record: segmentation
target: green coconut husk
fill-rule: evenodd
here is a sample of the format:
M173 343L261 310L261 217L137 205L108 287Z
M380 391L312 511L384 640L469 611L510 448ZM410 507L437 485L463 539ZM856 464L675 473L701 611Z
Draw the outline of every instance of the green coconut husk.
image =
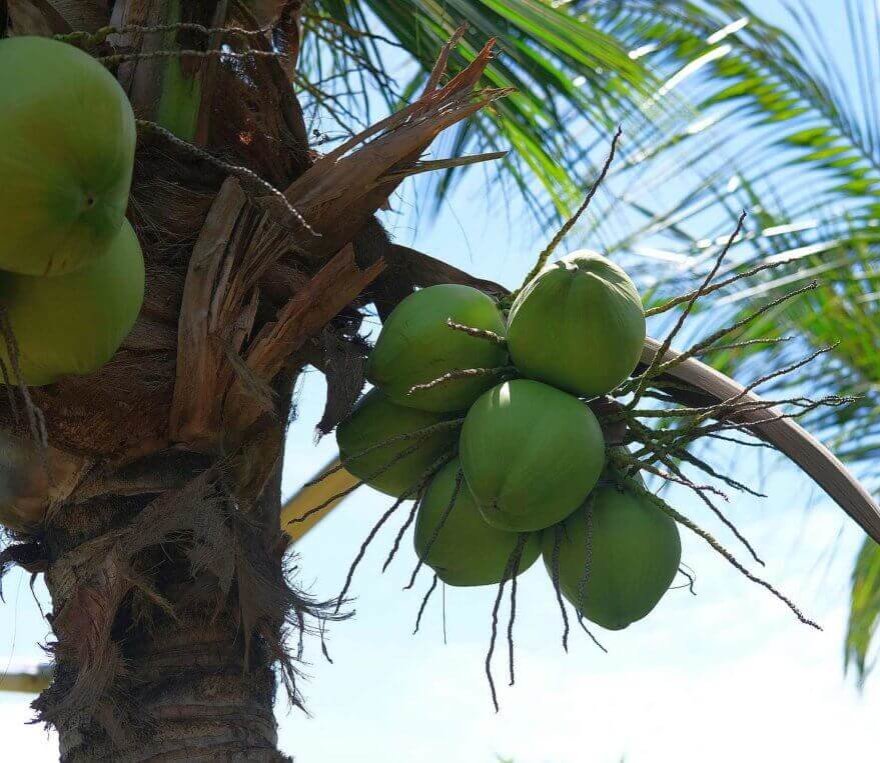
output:
M72 45L40 37L17 37L0 40L0 147L0 269L26 275L57 275L74 271L100 259L114 243L124 219L132 175L136 136L135 118L126 95L114 77L97 61Z
M400 406L390 401L379 390L373 389L364 396L349 417L337 427L336 436L342 462L347 470L373 488L389 495L400 496L417 484L425 471L442 453L453 448L458 435L457 428L442 426L426 435L410 438L404 437L449 422L450 416Z
M460 476L460 461L456 459L448 464L433 478L418 508L414 536L415 551L421 560L435 571L440 580L452 586L472 586L496 584L504 578L510 558L518 544L520 534L499 530L485 522L472 495ZM536 561L541 549L539 534L531 533L524 544L517 569L518 573L527 569Z
M111 248L99 259L83 269L56 277L38 277L0 272L0 307L5 309L12 335L0 343L0 356L7 369L15 370L24 384L34 387L49 384L66 375L86 375L94 372L111 359L133 326L142 305L145 285L143 255L133 228L125 221ZM16 363L12 357L11 348L17 351Z
M426 389L412 389L420 385L425 385L455 371L471 369L491 369L504 367L507 357L506 349L500 344L452 327L449 322L502 335L505 329L502 315L492 299L475 288L454 284L445 284L425 288L404 299L389 316L368 361L367 376L391 400L399 405L432 411L445 412L465 410L478 396L498 382L499 377L492 374L475 374Z
M461 462L465 477L485 519L492 526L509 531L523 532L543 529L561 521L580 505L597 482L604 463L604 440L598 421L590 409L571 395L539 382L528 380L513 380L497 386L480 397L470 410L463 425L460 441Z
M681 540L676 522L640 493L616 484L602 484L593 491L583 506L557 527L545 532L542 541L545 566L562 594L587 619L607 629L620 630L643 618L652 611L673 582L681 561Z
M545 267L525 288L516 299L509 314L508 345L514 364L525 375L582 396L593 396L610 392L632 373L640 358L646 334L645 315L640 296L633 282L621 268L595 252L581 250Z

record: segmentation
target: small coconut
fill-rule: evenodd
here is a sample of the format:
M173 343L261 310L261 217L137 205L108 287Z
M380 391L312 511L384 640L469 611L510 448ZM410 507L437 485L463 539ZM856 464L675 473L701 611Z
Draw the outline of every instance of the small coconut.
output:
M604 463L604 441L599 423L590 409L576 398L551 386L530 380L515 380L498 385L480 397L467 414L460 438L461 463L468 484L486 521L493 526L508 531L530 531L543 529L562 520L579 506L596 483Z
M456 586L472 586L496 584L501 581L520 539L520 535L495 528L485 522L467 485L462 481L456 494L455 489L460 468L459 460L455 459L444 467L432 480L419 506L415 525L414 542L417 555L434 570L443 582ZM541 553L540 537L538 533L529 533L524 544L517 569L519 574L530 567ZM454 493L455 499L451 510L447 515Z
M680 565L681 543L677 524L648 498L630 490L610 484L597 486L582 507L562 522L558 550L559 583L562 594L590 621L610 630L623 629L650 613L670 586ZM549 575L553 575L553 551L556 540L555 528L551 528L542 535L543 557Z
M111 248L102 257L85 268L62 276L44 277L0 273L0 306L5 307L18 351L18 362L22 382L32 386L51 384L63 375L87 375L97 370L113 356L133 326L141 307L144 294L144 260L135 232L126 220ZM11 370L11 361L6 341L0 339L0 357Z
M635 285L621 268L598 253L581 250L547 266L526 287L514 302L509 315L508 346L514 364L525 376L542 381L581 396L593 396L610 392L635 369L642 352L646 332L644 308Z
M457 429L447 428L420 439L402 439L379 447L375 447L401 435L410 434L448 420L449 416L400 406L390 402L379 390L373 389L365 395L348 418L337 427L336 436L340 454L346 469L375 489L390 495L399 496L416 487L426 470L446 451L451 451L458 436ZM412 451L400 458L405 451Z
M387 319L368 362L367 378L397 404L432 411L444 412L464 410L484 391L497 383L498 378L490 375L451 381L431 389L409 393L412 387L430 382L454 370L500 367L506 363L507 353L503 347L485 339L472 336L448 327L447 320L504 335L504 321L494 301L479 290L467 286L450 284L429 287L414 293L402 301Z
M72 45L41 37L20 37L0 39L0 178L0 269L27 275L56 275L71 272L101 258L110 249L124 221L132 175L136 137L135 119L127 96L115 78L100 62Z

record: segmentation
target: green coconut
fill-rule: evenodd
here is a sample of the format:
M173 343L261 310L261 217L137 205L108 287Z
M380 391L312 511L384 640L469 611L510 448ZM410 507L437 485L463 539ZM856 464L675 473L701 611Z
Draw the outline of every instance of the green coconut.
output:
M597 482L604 463L604 440L598 421L587 406L569 394L533 380L515 380L498 385L481 396L467 414L460 437L460 456L464 475L486 521L499 529L517 532L539 530L561 521L580 505Z
M56 275L71 272L101 258L110 249L123 223L131 183L136 137L135 119L125 92L104 66L89 55L68 44L41 37L17 37L0 40L0 178L0 269L27 275Z
M349 418L337 427L336 435L341 457L347 470L370 486L389 495L400 496L414 488L423 477L425 472L443 453L452 449L459 432L453 428L443 429L422 439L402 439L364 453L369 449L400 435L416 432L448 420L449 416L405 407L392 403L377 389L368 392L357 405ZM397 460L399 455L409 450L413 451Z
M24 383L33 386L49 384L66 375L84 375L92 373L109 361L134 325L143 301L145 283L143 255L135 233L129 222L125 221L113 244L103 257L84 268L62 276L46 277L0 273L0 305L6 310L18 350L19 372ZM11 362L6 341L0 341L0 356L9 369Z
M497 529L485 522L466 484L461 483L451 511L447 512L454 493L460 466L459 460L455 459L444 467L432 480L419 506L415 524L414 543L417 555L432 568L443 582L456 586L471 586L495 584L503 579L509 561L519 542L520 534ZM539 533L528 533L517 569L522 572L529 568L540 554L541 546ZM440 526L445 514L447 519Z
M646 334L645 315L640 296L633 282L622 269L601 255L587 250L580 250L546 267L526 287L514 302L509 315L508 346L513 362L524 375L548 383L582 397L608 393L633 372L640 358Z
M614 485L601 485L592 492L582 508L570 516L561 526L558 561L560 591L590 621L610 630L623 629L650 613L670 586L680 565L681 553L680 535L675 521L661 510L648 498L628 489L621 489ZM555 533L552 528L543 534L543 555L546 568L552 577ZM587 511L591 512L591 536L588 543ZM589 560L589 571L584 584L584 571Z
M506 350L498 344L451 329L446 322L450 318L456 323L504 335L504 320L494 301L479 290L467 286L450 284L429 287L414 293L402 301L387 319L368 362L367 378L397 404L432 411L446 412L464 410L483 392L498 382L497 377L490 375L451 381L429 390L421 390L409 395L411 387L432 381L454 370L503 367L507 360Z

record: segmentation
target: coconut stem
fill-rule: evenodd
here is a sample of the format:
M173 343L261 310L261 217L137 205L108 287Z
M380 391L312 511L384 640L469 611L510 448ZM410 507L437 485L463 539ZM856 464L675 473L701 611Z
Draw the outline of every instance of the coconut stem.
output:
M425 383L415 385L408 390L407 394L412 395L418 392L430 390L444 385L453 381L464 379L477 378L485 376L496 375L500 377L517 375L518 371L515 366L497 366L499 367L487 368L458 369L449 372L437 378Z
M313 229L298 210L291 205L286 196L281 191L248 168L240 165L234 165L224 161L201 149L179 138L170 131L153 121L137 119L136 123L139 127L155 133L179 148L227 173L255 184L275 198L296 221L314 237L319 238L323 235Z
M508 579L514 579L517 571L527 538L527 533L522 533L519 537L517 544L509 556L505 568L502 578L498 585L496 597L492 612L492 620L489 646L485 660L485 671L490 690L492 702L496 712L500 711L495 684L491 669L491 663L498 632L498 617L505 586ZM509 621L508 633L511 640L509 647L512 661L512 625Z
M492 331L473 327L458 323L449 318L445 321L451 329L462 332L475 338L483 339L492 343L504 347L508 346L506 338Z
M451 420L442 422L420 429L394 436L374 444L363 450L340 459L340 463L327 470L317 477L306 483L303 487L309 487L318 484L331 475L343 469L352 462L378 450L384 449L395 443L411 440L422 440L434 434L459 427L464 420L464 416ZM372 479L381 474L374 474L367 479ZM382 470L387 469L387 464Z
M688 580L687 586L691 595L696 596L695 585L696 580L696 576L691 572L687 570L682 566L680 566L678 571Z
M199 33L206 36L223 35L232 35L246 37L255 37L271 32L275 27L274 23L253 30L235 26L223 27L207 27L200 24L189 22L178 22L153 26L127 25L121 27L105 26L93 32L78 31L67 34L54 35L53 39L61 42L76 43L91 47L102 44L112 35L145 34L160 34L183 31Z
M337 598L336 612L338 611L351 584L357 567L363 559L367 549L381 528L402 503L409 499L412 495L417 494L425 487L434 474L454 457L454 452L450 451L439 458L425 470L417 482L401 495L379 519L366 537L350 567L342 590Z
M412 635L416 635L419 630L422 617L428 603L428 602L436 588L438 583L438 576L434 574L432 582L429 588L424 596L418 611L417 617Z
M635 408L648 382L663 364L663 360L675 337L681 329L698 299L702 296L710 285L730 248L739 235L746 217L747 212L743 211L738 219L736 227L716 259L714 264L697 290L691 293L684 303L684 307L672 329L667 335L658 351L654 356L645 372L636 378L635 387L632 399L628 405L629 409Z
M557 524L554 528L554 543L552 551L551 562L552 580L555 592L557 602L562 618L563 624L562 643L563 649L567 654L568 650L568 639L570 628L569 621L564 601L561 594L560 577L560 560L559 560L562 536L562 528L561 524Z
M464 477L462 469L457 469L453 491L447 506L439 520L437 525L433 530L426 547L423 553L419 555L418 561L412 573L409 583L403 590L408 590L414 585L417 575L433 547L448 519L456 503L461 490Z
M622 129L619 125L613 137L609 153L596 180L589 190L584 200L576 211L562 226L544 250L540 254L535 264L524 280L522 285L508 296L508 300L512 303L523 289L542 269L561 241L574 226L589 206L592 200L605 178L613 162L619 140L622 134Z
M671 507L661 498L653 494L637 481L623 475L621 478L628 487L651 500L657 507L677 522L699 536L706 542L730 564L749 580L768 590L772 595L784 603L795 615L799 621L818 630L823 630L818 624L807 618L793 602L768 582L756 576L746 568L725 548L714 537L691 520Z

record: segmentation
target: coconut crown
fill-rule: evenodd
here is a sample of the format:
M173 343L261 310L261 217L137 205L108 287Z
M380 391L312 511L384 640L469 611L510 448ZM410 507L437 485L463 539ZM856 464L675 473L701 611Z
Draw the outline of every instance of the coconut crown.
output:
M587 250L579 250L545 267L516 298L509 314L507 338L512 361L523 374L581 396L593 396L610 392L635 369L641 355L646 333L644 308L634 283L621 268L600 254Z
M458 435L457 431L451 428L440 431L423 438L397 440L381 447L375 447L395 437L416 432L447 420L447 416L397 405L389 400L379 390L375 389L367 393L356 406L350 417L337 427L336 436L340 454L347 470L370 486L389 495L400 496L412 489L425 477L425 472L446 450L450 450Z
M519 534L500 530L487 524L481 515L466 483L460 482L456 493L460 463L457 457L441 469L432 480L419 506L415 524L414 543L417 555L434 570L442 581L450 585L461 586L489 585L500 582L504 576L509 562L519 542ZM526 539L517 568L518 573L525 571L535 562L540 553L541 546L538 533L530 533ZM454 495L455 501L448 510Z
M143 301L145 285L144 260L136 234L130 224L125 221L112 245L102 258L77 271L56 277L38 277L0 272L0 302L6 311L18 351L18 370L24 383L33 387L48 384L66 375L85 375L95 372L112 358L135 323ZM6 341L0 343L0 357L8 369L13 368Z
M478 396L497 382L497 378L490 375L454 380L431 389L409 392L414 386L431 382L452 371L476 368L496 368L504 365L507 359L507 351L497 344L450 328L447 321L504 335L504 319L492 298L478 290L464 285L444 284L422 289L410 295L398 304L386 321L368 361L367 378L397 404L432 411L448 412L465 410Z
M75 271L101 258L113 243L123 223L132 177L136 137L135 117L125 92L103 65L84 52L68 44L41 37L22 37L0 39L0 71L4 72L0 94L0 224L0 269L26 275L57 275Z
M611 630L621 630L650 613L670 586L679 567L681 556L681 540L675 521L642 495L614 484L600 484L591 494L583 506L564 521L557 532L555 528L546 531L542 539L544 564L552 578L554 548L558 548L558 580L561 592L589 620ZM590 572L585 579L587 564Z

